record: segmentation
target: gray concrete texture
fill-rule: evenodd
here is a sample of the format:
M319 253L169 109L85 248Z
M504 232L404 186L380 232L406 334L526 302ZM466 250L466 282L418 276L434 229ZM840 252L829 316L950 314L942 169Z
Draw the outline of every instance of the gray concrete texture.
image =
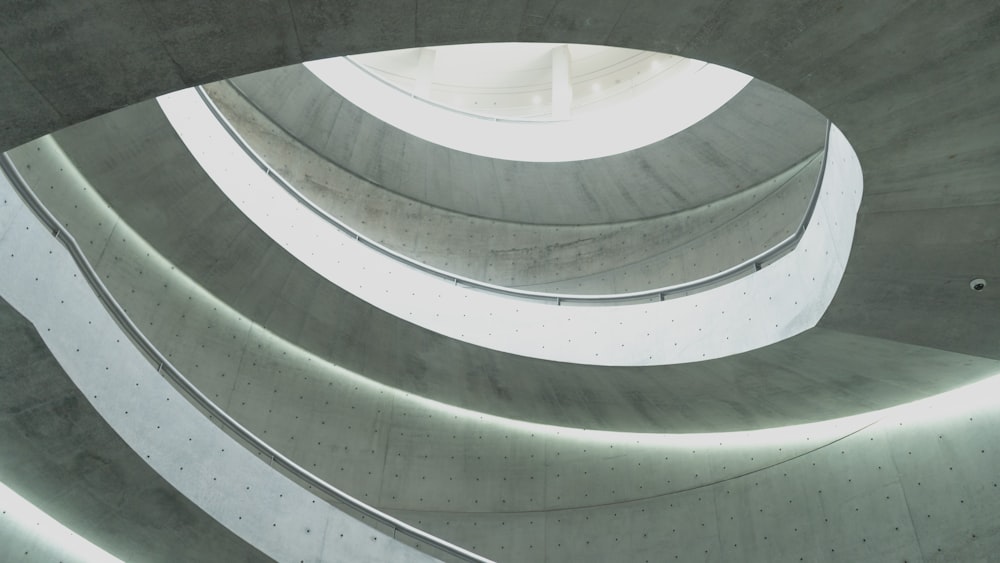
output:
M281 251L231 206L199 169L170 130L155 104L147 103L56 134L94 186L88 186L49 141L15 151L18 161L42 196L79 238L107 284L151 339L208 394L248 427L309 469L357 496L446 538L501 560L608 558L614 538L588 539L595 548L580 552L577 513L601 526L636 527L618 518L618 507L635 503L657 515L641 526L661 526L676 507L702 514L690 489L702 490L788 461L841 437L808 436L797 445L788 440L775 447L749 447L728 440L701 456L674 445L629 444L628 436L585 440L544 435L467 415L460 417L343 374L342 366L367 376L385 368L415 380L414 365L386 362L387 352L420 348L401 332L356 334L364 327L350 322L352 350L366 352L361 364L344 364L348 349L328 351L325 359L302 349L308 333L331 340L337 317L363 305L342 294L329 316L315 313L315 303L335 295L326 281L311 279L313 302L294 307L308 271L289 257L280 268L251 262L253 256L282 256ZM501 413L518 419L552 421L569 426L650 431L698 431L764 427L840 416L889 405L1000 371L998 362L827 331L813 332L762 351L716 362L644 370L592 368L537 361L461 346L464 355L485 354L496 364L495 373L447 372L449 361L423 367L428 372L415 390L399 379L390 384L440 399L444 389L437 378L484 377L497 387L492 396L473 388L453 404L495 413L502 399L523 410ZM269 310L257 296L249 313L230 307L248 287L279 271L288 287L268 296ZM663 548L667 537L646 533L642 541L632 539L628 559ZM366 322L380 331L401 321L368 308ZM899 356L892 375L865 372L888 354ZM237 264L254 272L221 285L214 278ZM222 227L235 234L225 238L198 234ZM549 377L548 387L526 387L528 378ZM730 536L710 530L699 535L708 543ZM845 538L835 534L827 540L836 549L848 549ZM185 218L192 228L180 234L170 227ZM304 324L296 334L282 327L289 319ZM216 258L185 259L179 248ZM820 379L822 385L801 389L805 379ZM95 189L113 203L110 207L92 196ZM182 238L172 243L163 237L171 231ZM193 220L195 208L212 219ZM719 520L708 512L705 523Z
M648 146L612 156L564 163L531 163L489 158L448 149L406 133L371 116L335 92L301 65L235 78L231 82L267 117L316 153L365 180L420 202L468 215L510 222L555 225L607 224L650 218L700 207L766 181L806 159L822 147L826 120L808 105L761 81L754 81L709 117L678 133Z
M811 332L748 354L708 362L637 368L613 368L559 363L516 356L465 344L423 329L373 307L333 285L295 259L248 220L206 176L171 129L158 106L147 102L65 130L53 136L72 163L60 161L62 153L29 146L14 153L32 185L41 185L40 196L79 238L105 280L157 345L167 349L177 345L175 338L196 338L204 352L229 364L244 356L243 352L214 350L205 343L232 342L233 336L247 333L250 322L323 359L387 385L449 404L507 417L577 427L639 431L687 432L750 429L834 418L912 400L982 376L996 365L996 361L932 350L914 356L913 346L832 331ZM193 314L190 296L174 296L159 289L175 277L174 267L236 312L203 323L205 332L184 328ZM921 356L922 361L898 370L891 385L882 373L872 373L865 366L896 349L907 350L899 365ZM121 220L171 265L158 268L113 231ZM80 174L113 210L80 202ZM935 356L931 365L967 365L943 376L924 362ZM269 373L268 389L282 387L280 374ZM847 358L829 362L834 349ZM223 319L235 316L244 319L235 325ZM187 340L178 350L192 350Z
M918 420L901 420L917 429L900 432L894 419L871 428L867 419L831 431L820 429L792 438L756 443L739 434L719 437L718 442L650 441L643 436L582 437L508 425L471 414L453 414L352 377L244 319L170 269L170 264L149 259L149 249L99 201L66 193L51 199L73 209L95 206L79 214L116 227L91 249L112 288L129 306L129 311L186 372L197 378L202 388L249 427L309 468L354 494L435 533L500 560L641 560L663 554L721 560L736 557L752 560L811 559L879 560L896 553L963 558L990 553L992 543L968 544L971 534L988 539L995 529L971 516L991 509L997 496L990 488L995 448L985 432L994 423L998 412L969 413L921 430ZM945 428L949 436L911 462L901 456ZM57 163L33 162L38 185L59 176ZM913 367L940 360L940 353L910 346ZM925 524L911 514L956 520L958 527L945 535L938 524ZM842 355L864 353L855 341L815 364L831 365ZM964 357L953 364L927 366L928 374L949 373L972 364ZM953 478L942 472L956 463L954 456L967 456L975 462ZM930 540L923 554L913 540L918 534ZM979 365L982 374L997 373L997 364ZM909 500L930 485L931 497ZM862 516L879 524L866 527L854 522ZM962 426L967 414L976 417L974 426ZM70 221L70 228L87 234L80 224ZM887 443L900 459L887 458ZM147 299L156 290L157 302Z
M0 337L4 352L0 360L0 444L0 481L78 534L124 561L267 561L271 560L226 529L171 486L120 438L63 371L31 324L7 303L0 299ZM0 524L0 559L7 561L51 561L44 542L24 546L15 537L5 538L2 532L11 528Z
M25 317L33 319L42 342L102 420L141 458L141 462L177 489L172 494L201 508L218 527L207 532L221 535L220 548L226 547L227 531L253 542L254 548L280 561L320 560L325 561L428 561L433 559L392 538L393 529L381 533L276 471L270 456L246 448L183 396L150 360L130 341L65 248L6 185L0 182L5 207L18 210L0 225L0 267L8 274L0 278L0 290ZM116 532L122 535L162 536L160 545L150 546L158 557L177 557L181 551L171 552L168 545L184 540L170 535L170 525L159 531L138 520L125 522ZM198 521L162 502L142 507L155 513L166 512L170 519L197 525ZM238 550L217 549L209 557L238 560L255 558ZM108 505L92 501L88 516L98 520ZM144 553L130 554L129 560L142 560ZM105 485L114 492L114 478ZM20 267L30 260L31 268Z
M793 339L737 358L652 370L599 370L505 357L436 338L345 300L324 303L318 280L291 272L278 281L252 280L254 274L281 271L292 262L239 220L212 191L147 193L117 211L178 268L283 339L371 378L468 408L531 420L627 430L684 431L772 426L857 412L925 396L995 373L1000 329L997 292L968 290L970 277L997 278L1000 139L1000 8L984 1L947 3L657 3L485 3L472 6L422 1L418 9L334 3L309 6L175 3L152 6L113 1L84 7L39 3L6 5L0 43L5 103L0 124L1 146L10 147L51 130L178 87L325 56L417 45L506 40L598 43L670 52L737 68L799 96L831 118L855 145L864 168L866 191L848 272L821 327ZM510 560L537 559L535 538L545 539L548 559L632 559L853 560L990 560L997 552L995 517L996 406L925 425L909 421L876 427L885 435L859 433L810 454L704 488L669 492L647 506L620 504L619 489L566 478L579 509L543 521L486 514L480 520L463 511L441 524L442 512L411 517L431 529L463 528L450 536ZM391 413L358 400L332 412L311 393L332 380L307 378L303 368L265 388L251 416L284 412L260 433L301 449L328 412L344 413L337 429L354 425L349 406L362 407L377 421ZM140 297L129 310L163 316L158 345L169 346L195 375L206 357L220 382L225 352L203 352L200 346L234 339L232 334L207 328L224 317L206 308L197 321L179 315ZM395 452L408 469L422 456L451 467L451 454L470 464L477 455L471 446L446 453L457 433L424 432L425 441ZM116 295L163 295L161 284L135 262L121 272ZM214 214L230 234L220 239L168 226L182 209L190 219ZM397 488L418 493L418 476L443 481L450 474L402 472ZM580 498L598 488L618 500L584 510ZM700 457L696 448L675 458L678 473L691 474ZM496 496L464 466L457 480ZM362 463L315 462L333 468L365 474ZM579 469L619 467L598 455ZM645 485L635 475L661 477L637 466L625 482ZM97 232L95 213L72 227ZM537 480L508 466L500 478ZM512 445L512 452L528 451L521 469L538 466L530 451ZM163 181L171 185L188 184L190 176ZM338 327L322 323L338 316L346 322ZM81 65L61 65L67 52ZM109 248L106 263L125 253ZM136 187L153 176L135 174ZM498 450L499 436L483 435ZM399 428L410 428L410 410ZM282 287L281 296L260 297ZM137 145L124 154L143 155Z
M396 194L350 172L299 142L285 127L278 126L225 82L205 87L229 123L266 163L321 209L371 239L414 260L457 275L503 286L558 293L607 294L648 290L699 279L748 260L784 240L798 229L813 193L822 159L816 152L756 186L746 186L727 196L694 208L645 219L590 225L545 225L494 220L451 211ZM683 160L696 147L711 147L715 153L735 136L754 146L758 138L747 138L729 127L704 128L724 135L723 143L710 138L691 146L682 142L660 143L645 152L660 152L655 159L674 171L675 182L694 192L705 182L704 166L691 166ZM805 133L811 133L817 115L801 121L799 114L789 114L788 123L806 122ZM409 170L408 166L395 162L384 165L380 170ZM788 154L762 165L784 165ZM466 184L481 190L474 177L466 179ZM750 128L758 135L775 133L771 130ZM453 170L449 182L457 182L460 174ZM576 172L568 176L587 178L586 172ZM796 146L795 157L809 143ZM363 133L345 132L347 139ZM714 118L726 119L732 113L727 112ZM773 90L767 92L781 99L783 95ZM688 146L687 151L674 151L677 146ZM567 163L561 167L572 169L576 163ZM636 175L643 167L633 166Z
M865 217L843 289L825 324L839 329L972 353L996 353L995 339L988 336L1000 321L983 302L996 306L994 295L954 292L971 274L994 275L998 240L988 229L996 214L997 117L996 16L993 6L978 0L968 0L947 5L907 4L873 7L862 3L789 6L764 1L737 7L722 2L669 4L644 1L625 6L581 1L546 8L522 2L455 7L446 2L425 2L408 8L333 3L290 8L282 3L261 3L249 8L234 3L141 5L121 0L67 9L52 3L9 4L2 30L4 117L0 121L0 146L8 148L58 128L162 92L316 58L421 45L487 41L586 42L669 52L735 68L792 93L833 119L859 151L868 185L862 212L895 215L894 228L867 230ZM937 318L946 329L924 329L926 316ZM60 64L67 52L83 64ZM897 271L909 276L905 291L898 283ZM941 206L951 209L945 216L931 212ZM900 240L915 250L899 253Z

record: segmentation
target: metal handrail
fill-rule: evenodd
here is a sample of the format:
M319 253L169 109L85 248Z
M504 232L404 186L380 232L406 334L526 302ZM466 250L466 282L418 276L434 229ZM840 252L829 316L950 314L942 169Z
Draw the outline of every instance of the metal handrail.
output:
M328 213L305 196L274 170L256 153L223 115L202 86L197 86L196 90L208 108L230 136L259 167L289 194L313 212L350 237L401 263L461 286L524 299L546 301L559 305L578 303L587 304L615 305L666 299L706 290L741 275L755 272L794 249L805 232L818 200L827 164L831 123L827 121L822 157L822 162L808 207L797 229L790 235L775 245L755 256L719 272L699 279L651 290L616 294L564 294L523 290L492 284L457 275L419 262L395 251L367 237Z
M119 326L158 371L187 395L190 400L220 422L223 427L291 474L305 483L334 499L347 505L373 520L407 536L464 561L479 563L493 563L490 560L412 526L353 497L323 480L299 465L262 440L238 422L204 394L176 369L168 359L152 344L132 321L104 284L71 234L64 230L58 221L31 190L7 153L0 154L0 168L10 181L15 190L37 217L66 248L96 295Z

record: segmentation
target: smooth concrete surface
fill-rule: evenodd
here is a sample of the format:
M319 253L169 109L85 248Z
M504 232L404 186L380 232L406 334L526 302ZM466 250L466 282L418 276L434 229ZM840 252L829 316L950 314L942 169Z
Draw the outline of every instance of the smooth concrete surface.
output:
M997 358L996 331L1000 331L1000 318L992 313L1000 303L995 292L972 294L963 289L970 277L997 276L997 237L989 231L1000 200L994 184L1000 174L996 131L999 125L996 6L981 0L963 0L945 5L920 3L871 6L857 0L848 4L791 6L769 1L736 6L721 1L665 5L647 0L622 5L575 0L545 9L534 4L514 3L455 7L445 2L424 2L410 10L396 6L328 4L294 7L276 1L253 4L215 2L209 7L189 2L143 7L125 0L105 0L100 3L68 7L48 3L6 4L0 39L0 85L5 102L0 123L0 147L9 148L59 128L168 91L317 58L422 45L513 40L602 44L662 51L732 67L788 91L821 111L842 129L858 151L866 177L866 201L858 237L847 278L825 324L835 329ZM66 52L79 64L63 65ZM933 329L922 320L935 317Z
M342 97L301 65L235 78L231 82L266 116L317 154L360 177L386 189L427 204L463 214L509 222L554 225L606 224L649 218L703 206L766 181L797 164L822 147L826 120L807 104L759 80L752 81L726 104L693 126L653 144L613 156L560 163L521 162L483 157L439 146L384 123Z
M980 386L948 400L894 414L822 447L738 476L660 496L564 510L501 512L479 518L460 510L416 510L399 512L419 525L464 538L467 544L504 560L605 561L996 561L1000 530L994 515L1000 499L995 468L999 456L994 432L1000 416L995 399L996 379L989 385ZM648 479L662 483L697 471L693 466L714 445L707 436L703 444L682 452L680 467L672 469L629 466L609 448L605 450L601 483L612 489L632 479L648 487ZM593 466L578 466L560 476L584 483ZM575 488L563 495L592 495L595 489ZM746 458L754 458L753 447L736 447ZM726 467L727 460L715 458L713 467Z
M147 241L132 235L128 244L110 235L120 216L89 196L87 184L43 150L41 145L18 151L19 163L35 184L52 188L39 190L71 231L78 233L93 261L132 313L149 323L150 338L169 351L201 349L236 370L243 336L253 323L334 363L388 385L459 406L515 418L581 427L650 431L689 431L757 428L843 416L931 394L990 373L996 362L829 331L814 331L745 356L687 365L636 369L614 369L546 362L465 346L395 319L343 293L331 293L330 285L300 265L249 224L198 170L184 164L190 158L177 141L149 150L159 167L144 171L131 152L132 164L91 157L78 160L114 207L129 215L123 225L135 225L169 261L169 266L146 265ZM171 284L175 267L222 300L200 308L189 304L192 295L166 293L157 288ZM864 368L894 351L902 357L891 381ZM128 139L128 127L116 127L123 147L149 148L148 143L169 138L170 132ZM234 342L238 349L214 352L200 344L175 342L182 335L208 342ZM236 310L197 322L209 333L189 327L200 309L218 311L226 302ZM185 218L205 228L178 232L171 227ZM271 372L267 389L279 389L280 375ZM135 107L126 113L155 115L155 108ZM228 233L204 237L204 229L226 228ZM364 324L336 320L363 314ZM176 205L150 206L158 196ZM109 145L81 141L75 149ZM205 213L206 220L194 220L194 213ZM56 137L70 139L74 132L67 131ZM297 301L304 290L311 300Z
M133 271L132 288L145 295L167 279L156 304L138 298L128 311L152 334L158 334L179 366L199 379L200 386L249 427L315 472L420 527L499 560L655 560L664 553L683 559L797 560L794 556L812 559L877 560L901 551L930 561L940 548L943 558L988 555L996 529L987 516L997 494L990 489L995 446L986 432L999 416L990 389L974 389L937 407L907 416L874 412L842 421L771 431L679 435L587 432L499 419L430 403L345 372L248 322L178 273L149 271L157 262L128 226L118 221L110 244L94 250L105 264L122 264ZM972 366L969 357L941 366L939 353L912 347L907 355L935 376ZM888 450L909 454L933 432L949 430L947 441L913 461L889 459ZM931 492L938 500L908 505L908 491L925 486L923 480L933 478ZM863 352L855 340L816 365L826 365ZM958 522L954 534L915 519L926 515ZM107 208L92 198L54 198L76 209L91 201L96 210ZM979 365L983 376L1000 373L1000 365ZM851 523L862 513L878 525L862 526ZM960 467L961 478L951 478L944 465ZM980 547L965 541L973 533L986 540ZM968 409L978 395L984 404L977 412ZM969 468L958 465L964 456L974 460ZM967 415L978 421L972 428L963 425ZM914 539L919 535L927 538L926 549Z
M788 341L759 350L763 358L798 358L795 365L774 366L783 376L772 375L757 393L749 395L729 378L760 377L744 357L732 357L713 362L632 370L549 362L468 346L397 319L332 286L253 226L200 170L153 105L133 107L108 117L115 135L101 134L105 126L89 122L56 135L89 182L121 213L121 218L173 265L251 321L332 362L389 385L450 404L510 417L583 427L672 431L756 428L853 414L876 405L885 406L943 388L937 374L921 369L901 374L905 390L886 385L871 374L864 376L871 384L861 404L852 404L851 373L865 370L843 364L826 366L824 378L806 377L809 354L827 355L826 347L845 346L837 337L814 335L807 339ZM149 279L151 267L136 267L132 260L143 260L142 254L120 264L112 257L122 250L105 251L110 231L118 216L99 207L94 212L74 200L85 183L41 145L17 151L18 162L33 184L51 187L40 195L84 242L101 274L119 280L128 306L148 308L146 295L170 279L133 293L137 269ZM953 374L959 380L982 376L977 367L964 374ZM715 405L709 408L676 410L676 405ZM149 129L127 126L150 119ZM774 397L762 406L757 397L771 393ZM169 311L188 308L183 304L162 307ZM341 323L346 318L365 319L363 323ZM182 232L174 228L178 223L191 226ZM169 203L153 206L158 197ZM140 154L156 155L144 162Z
M228 558L246 561L272 561L217 522L164 479L119 437L62 369L32 325L7 303L0 299L0 334L4 349L0 372L4 392L0 397L0 481L29 502L122 561L217 561ZM21 530L5 505L0 523L0 559L7 561L49 561L74 556L46 543L44 533L33 539L29 530ZM26 534L32 541L22 546L18 539ZM47 279L38 282L42 287L53 283Z
M199 167L252 224L311 271L333 286L323 292L344 290L368 304L439 335L491 349L538 359L606 366L666 365L723 357L768 345L813 327L826 310L840 280L851 245L855 215L862 191L860 164L840 132L832 127L816 205L803 236L782 256L767 260L767 268L759 272L751 261L738 276L692 294L662 299L657 295L625 303L602 304L567 302L557 307L555 299L512 299L510 295L467 286L453 278L433 276L385 255L347 235L315 213L273 180L230 136L213 115L198 92L190 89L157 98L157 104L194 159L173 166ZM141 111L129 119L116 120L117 127L78 127L74 146L107 146L113 137L147 136ZM74 165L61 161L48 168ZM160 143L176 142L171 134ZM287 296L288 303L296 302L296 296Z
M251 323L176 272L95 197L70 197L62 184L62 195L51 199L87 215L116 224L107 241L92 250L107 273L116 268L133 272L126 286L121 275L109 276L108 285L129 304L129 312L201 387L250 428L324 478L426 530L501 561L542 560L560 561L657 560L665 554L681 559L815 560L880 560L891 554L906 553L914 559L985 557L992 551L998 530L988 516L997 499L991 467L997 451L988 431L1000 415L993 398L999 381L972 389L957 397L931 399L919 410L864 414L846 420L755 432L677 434L584 431L506 420L425 401L340 369ZM912 374L919 365L933 377L974 367L975 361L955 355L953 363L941 364L941 352L910 347L911 366L891 366ZM864 353L858 340L812 363L825 366ZM131 302L129 287L145 297L163 282L155 304L141 297ZM1000 373L1000 365L993 362L976 366L983 376ZM935 445L909 457L936 432L942 432ZM954 522L954 528L923 522L916 517ZM869 364L891 348L883 346L866 359ZM972 535L985 541L969 545ZM860 390L856 373L851 387Z
M8 485L32 497L32 502L85 537L127 561L345 561L434 561L431 557L356 519L288 478L220 428L167 381L120 329L67 252L6 183L1 183L0 198L16 212L4 214L0 240L0 291L8 302L2 303L6 354L35 362L2 371L5 387L21 387L4 394L4 418L12 434L4 442L2 477ZM15 308L35 323L35 333Z
M229 123L266 163L319 208L372 240L421 263L460 276L497 285L555 293L584 294L625 293L659 288L703 278L748 260L790 236L799 227L814 190L822 156L814 154L764 182L693 209L642 220L596 225L541 225L492 220L448 211L383 189L339 167L309 149L271 121L224 82L205 87ZM687 180L697 177L697 168L676 166L691 175Z
M0 33L0 88L6 103L0 110L0 146L8 148L82 119L180 87L325 56L430 44L511 40L602 43L671 52L733 67L789 91L831 117L857 149L864 168L866 192L847 274L822 326L795 340L816 342L815 347L777 347L741 356L738 362L697 365L689 380L725 379L757 405L758 413L733 414L738 408L703 395L703 401L674 403L674 415L695 431L716 420L739 418L763 427L869 408L930 395L997 372L999 322L996 283L977 294L967 288L971 277L996 278L1000 108L999 7L981 0L940 3L727 3L598 2L453 4L427 1L408 9L368 2L363 5L214 2L211 6L181 1L153 6L109 0L95 4L7 3ZM870 447L830 448L756 474L768 479L741 479L709 500L695 491L664 498L668 506L635 511L579 512L551 527L532 519L522 534L507 525L490 527L490 538L516 537L522 546L530 531L555 544L550 560L593 554L592 560L623 559L870 560L991 560L997 552L995 481L991 482L996 440L995 390L979 390L982 407L966 396L951 417L919 416L881 426L887 441L868 435ZM616 380L577 394L513 386L488 361L459 380L481 392L468 394L466 404L476 408L475 395L504 396L522 412L533 412L532 396L552 398L533 419L590 410L578 420L600 420L602 399L615 398L617 382L644 378L643 370L612 374ZM433 385L437 370L455 369L434 363L439 348L426 346L426 353L398 363L418 385ZM142 218L156 223L160 204L209 214L222 208L168 200L148 202ZM804 381L832 387L840 381L840 396L805 393ZM196 364L202 340L176 350ZM735 507L711 520L692 508ZM774 397L792 397L795 411L772 409ZM303 321L294 342L319 339ZM303 292L313 291L307 280L287 280ZM653 546L638 543L639 536L667 539ZM485 525L462 514L460 521L475 529ZM636 396L634 413L643 412L645 396ZM635 527L649 521L656 526L652 533ZM140 284L121 283L126 295ZM326 412L320 404L299 413ZM645 428L671 426L647 421ZM330 307L316 316L337 314Z
M0 428L0 482L80 536L123 561L214 561L230 558L246 561L268 561L272 560L225 528L150 467L114 430L73 381L53 355L37 329L8 302L0 298L0 341L4 347L0 363ZM36 237L48 236L0 176L0 243L3 247L2 277L5 289L15 277L26 278L40 298L51 300L54 307L65 307L65 299L58 299L51 288L65 282L60 276L38 267L44 260L30 247L17 244L15 239L33 231ZM46 543L44 531L25 530L4 507L0 528L0 559L7 561L42 561L74 556ZM61 250L54 241L47 241L53 254Z
M0 547L0 555L6 560L18 560L26 562L39 562L58 561L65 563L116 563L121 561L70 530L46 513L21 497L4 485L0 484Z

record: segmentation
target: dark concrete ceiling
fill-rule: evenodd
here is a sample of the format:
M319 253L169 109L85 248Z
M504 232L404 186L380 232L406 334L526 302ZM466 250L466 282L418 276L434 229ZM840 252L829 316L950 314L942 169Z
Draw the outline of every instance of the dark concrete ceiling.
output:
M330 3L302 6L270 1L249 6L237 2L156 4L113 1L71 6L47 2L8 5L0 39L3 95L0 146L10 147L60 127L177 88L315 58L419 45L488 41L540 41L603 44L669 52L736 68L791 92L831 118L853 143L863 164L866 188L856 239L846 276L822 326L836 333L870 337L990 358L1000 358L998 292L971 292L966 285L970 277L999 275L998 242L1000 123L1000 7L973 0L953 4L899 3L889 5L809 3L793 6L776 3L676 2L668 4L647 0L624 5L587 1L540 6L531 2L466 4L427 2L389 6ZM895 362L887 356L872 364L870 376Z
M354 329L331 333L357 352L358 371L378 377L381 368L401 369L424 376L399 386L473 408L531 420L652 431L756 427L841 415L928 395L991 373L1000 354L1000 295L995 282L979 294L967 289L970 277L999 278L1000 263L1000 6L981 0L949 2L753 2L636 0L626 4L596 1L473 3L463 2L290 4L283 2L108 2L3 2L0 45L0 147L9 148L65 126L185 86L326 56L418 45L507 40L597 43L671 52L737 68L791 92L829 116L856 146L864 168L866 187L853 252L843 284L820 327L790 341L735 358L671 368L671 377L647 378L642 370L601 372L487 353L430 335L366 309ZM219 288L252 277L255 267L288 267L289 258L276 251L268 258L227 271L213 270L224 262L202 261L207 281ZM929 455L908 469L928 487L952 469L930 474L926 469L961 452L938 435ZM329 353L329 343L308 332L315 318L305 315L272 320L307 347ZM265 285L230 290L235 306L269 316L260 293L281 288ZM887 480L881 466L869 489L827 488L822 497L875 497ZM474 379L461 369L435 382L432 367L454 357L479 368ZM845 446L850 462L838 464L832 456L818 459L830 474L856 470L857 451ZM929 524L965 547L977 544L926 513ZM251 250L265 250L258 232L231 238ZM280 284L303 282L300 291L310 299L323 290L291 275ZM196 202L170 200L168 191L158 203L199 211ZM412 349L391 348L381 367L372 361L386 355L385 342L408 342ZM219 203L201 212L224 217L232 212ZM192 254L175 261L194 263L208 254ZM856 520L853 513L833 520L839 525ZM968 489L972 502L989 489ZM817 504L814 514L825 515L829 505ZM386 340L365 341L365 330ZM871 448L887 449L877 434ZM794 490L782 476L778 490ZM925 539L929 558L936 544ZM387 332L371 328L384 321Z

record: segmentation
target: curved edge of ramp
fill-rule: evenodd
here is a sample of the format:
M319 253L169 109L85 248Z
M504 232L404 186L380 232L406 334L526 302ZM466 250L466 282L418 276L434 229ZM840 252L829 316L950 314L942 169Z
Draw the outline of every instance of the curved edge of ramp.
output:
M71 257L38 221L3 178L0 187L4 192L3 235L0 239L0 267L6 274L0 277L0 295L35 324L36 329L53 356L102 417L147 464L208 515L270 557L280 561L297 561L318 558L325 561L430 561L434 559L337 509L286 477L227 435L168 383L128 339L87 284Z

